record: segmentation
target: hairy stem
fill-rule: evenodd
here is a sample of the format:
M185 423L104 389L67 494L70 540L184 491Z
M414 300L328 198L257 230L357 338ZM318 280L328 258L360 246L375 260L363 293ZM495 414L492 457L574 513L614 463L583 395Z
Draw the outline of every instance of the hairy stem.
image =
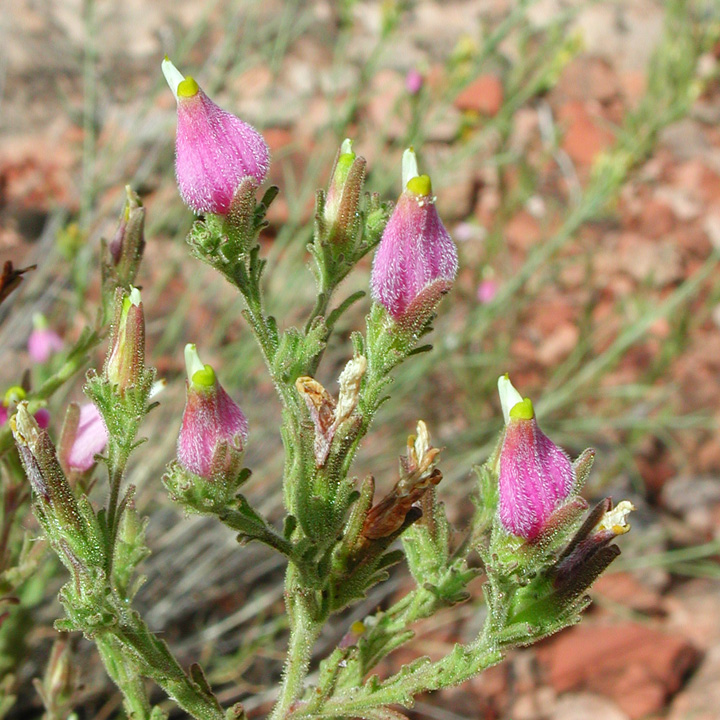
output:
M136 672L132 663L128 663L122 652L121 648L115 639L109 635L96 637L96 644L102 660L108 674L122 692L125 708L127 715L135 720L145 720L150 717L151 707L142 677Z
M313 607L312 592L299 585L299 573L294 564L290 562L286 576L286 606L290 621L291 630L280 694L269 720L282 720L289 716L293 705L302 695L310 661L312 650L324 623L324 618L317 618Z

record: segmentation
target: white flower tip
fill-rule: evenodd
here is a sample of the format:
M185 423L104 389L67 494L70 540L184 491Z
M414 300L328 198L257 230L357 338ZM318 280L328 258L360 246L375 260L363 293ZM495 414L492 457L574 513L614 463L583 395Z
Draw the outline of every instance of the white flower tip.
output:
M196 372L203 371L205 367L201 360L197 351L196 345L192 343L188 343L185 347L184 352L187 376L189 381L191 382Z
M177 89L181 82L185 81L185 78L169 59L166 54L161 65L162 71L169 86L176 100L178 99Z
M406 187L408 182L413 178L418 176L417 158L413 146L404 151L402 159L402 178L403 190Z
M430 443L430 436L425 422L421 420L418 421L416 430L417 434L414 443L415 450L419 463L424 458L431 446Z
M148 398L151 399L155 397L162 392L163 392L167 385L167 381L163 378L162 378L155 381L151 387L150 394L149 392Z
M352 144L352 140L349 138L347 138L342 142L340 150L340 154L353 154Z
M514 406L523 401L523 399L519 392L515 389L510 380L508 374L504 374L498 380L498 390L505 423L508 424L510 417L510 411Z
M129 294L129 299L130 303L136 307L140 305L141 301L141 295L140 291L136 288L132 287Z

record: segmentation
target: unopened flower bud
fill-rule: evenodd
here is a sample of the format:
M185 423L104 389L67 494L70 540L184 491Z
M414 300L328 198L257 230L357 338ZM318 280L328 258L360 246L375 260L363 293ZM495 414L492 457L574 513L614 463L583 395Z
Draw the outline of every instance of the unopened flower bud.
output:
M109 246L110 259L120 286L126 288L130 287L135 281L145 246L144 233L145 211L138 195L127 184L126 189L126 200L115 235Z
M248 435L248 423L242 411L221 386L212 367L201 362L194 344L188 344L185 349L185 356L188 379L187 384L187 398L177 445L177 456L180 463L185 469L208 480L229 470L242 452Z
M252 177L259 185L265 179L269 165L269 150L261 135L254 128L218 106L206 96L192 77L184 77L166 57L162 64L162 70L177 102L178 119L176 141L176 175L181 195L185 203L196 213L227 214L237 188L245 177Z
M397 322L414 322L427 316L436 306L442 294L449 290L456 275L458 264L457 249L437 213L430 178L426 175L418 175L415 154L412 149L405 151L403 158L403 191L386 226L373 263L371 282L373 299L382 304Z
M133 287L129 293L125 293L120 289L116 292L115 313L110 349L104 367L104 374L107 380L118 387L121 393L138 383L144 371L145 357L145 328L143 308L139 290Z
M352 143L350 139L344 139L335 161L324 205L323 218L327 232L327 236L330 242L341 245L354 239L360 223L359 207L366 168L366 162L364 158L358 157L352 149Z
M76 500L59 464L54 447L47 432L42 430L28 411L27 402L23 401L18 405L16 414L10 419L10 425L22 463L36 499L43 508L44 512L62 526L62 531L69 534L78 540L84 539L85 534Z
M535 418L532 402L527 398L523 399L504 375L498 383L506 424L498 457L499 503L498 509L500 522L508 532L531 541L538 536L555 510L569 497L575 484L575 475L572 464L566 453L552 442L540 429Z
M57 333L48 327L47 321L42 314L37 313L33 315L33 330L30 335L28 341L28 351L31 359L34 363L43 364L47 362L53 354L62 350L63 346L63 340Z

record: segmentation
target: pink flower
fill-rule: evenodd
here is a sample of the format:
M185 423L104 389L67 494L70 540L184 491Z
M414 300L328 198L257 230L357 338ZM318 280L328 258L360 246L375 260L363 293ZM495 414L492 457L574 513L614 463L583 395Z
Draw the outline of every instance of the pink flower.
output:
M41 429L45 429L49 426L50 418L50 412L45 408L41 408L33 415L36 421Z
M482 304L490 303L496 296L498 289L498 283L493 279L484 279L479 285L477 289L477 299Z
M413 68L408 71L405 80L405 85L407 92L411 95L417 95L420 91L424 83L423 76L417 69Z
M437 304L441 295L449 290L456 275L458 264L457 249L439 217L435 205L430 179L427 175L418 176L415 155L412 150L406 150L403 157L403 179L404 189L386 226L373 263L371 282L373 299L383 305L396 321L415 320Z
M575 475L570 458L541 431L535 419L532 403L529 399L523 399L504 375L498 383L506 424L498 458L499 488L499 520L507 531L531 541L540 534L551 515L571 495L575 482Z
M0 426L4 425L8 418L8 411L7 407L3 404L0 404Z
M82 472L89 470L95 464L95 456L104 450L108 441L108 434L105 424L99 411L93 403L85 403L79 407L79 421L67 456L66 463L69 468Z
M29 337L28 342L28 351L31 359L34 363L43 364L47 362L53 354L62 350L63 346L63 340L56 332L48 328L46 319L41 314L36 314L33 318L34 328Z
M183 468L210 481L216 474L228 470L237 456L242 452L248 433L247 420L239 407L229 396L219 383L211 366L203 365L193 344L188 344L185 349L185 356L188 376L187 389L187 398L177 445L177 457Z
M269 150L261 135L251 126L219 107L206 96L192 77L184 77L166 57L162 65L163 72L177 100L178 120L176 140L176 175L181 195L185 203L196 213L227 214L237 187L244 178L252 176L260 185L266 176L269 165Z

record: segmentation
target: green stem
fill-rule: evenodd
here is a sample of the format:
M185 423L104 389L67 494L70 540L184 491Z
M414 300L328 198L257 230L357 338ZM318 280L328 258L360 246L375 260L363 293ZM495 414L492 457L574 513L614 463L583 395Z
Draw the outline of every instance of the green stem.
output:
M190 677L185 673L165 643L150 632L144 622L136 612L126 612L118 625L109 630L116 640L121 659L132 668L137 675L148 677L158 684L173 701L190 715L198 720L225 720L225 713L212 693L202 680Z
M119 523L118 509L120 489L124 473L124 463L117 463L111 469L109 473L110 495L107 514L108 542L108 547L110 550L107 555L107 576L112 577L112 567Z
M134 720L145 720L150 717L151 707L143 679L135 670L132 663L127 662L117 641L110 635L96 636L96 644L102 660L107 672L123 694L125 709L128 716Z
M300 586L298 582L298 572L294 564L290 562L286 576L286 606L290 621L291 631L280 693L273 711L268 720L284 720L291 712L292 706L302 695L310 661L312 650L322 628L324 620L315 617L311 592Z

